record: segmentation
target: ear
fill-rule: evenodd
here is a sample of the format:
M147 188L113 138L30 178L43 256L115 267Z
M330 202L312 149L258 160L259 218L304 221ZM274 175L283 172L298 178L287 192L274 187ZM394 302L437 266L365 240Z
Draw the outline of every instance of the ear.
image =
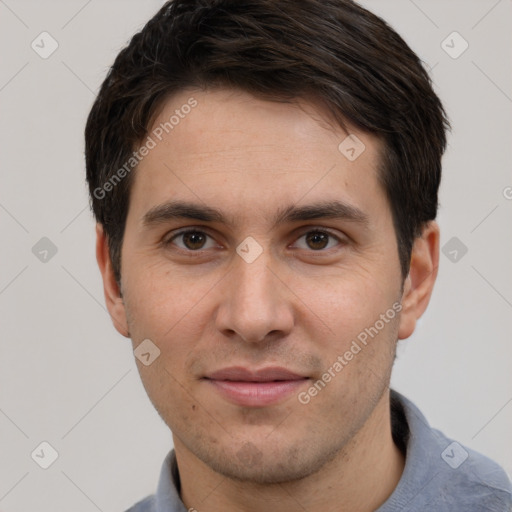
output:
M107 308L111 317L113 323L118 332L122 335L126 337L130 336L127 323L124 302L121 296L120 290L115 278L111 262L107 238L101 224L97 223L96 228L96 258L102 276L105 300Z
M402 298L402 308L398 335L398 339L405 339L412 335L418 320L427 308L438 272L439 256L439 241L440 237L438 224L434 221L430 221L424 228L420 237L415 239L412 250L409 274L405 280Z

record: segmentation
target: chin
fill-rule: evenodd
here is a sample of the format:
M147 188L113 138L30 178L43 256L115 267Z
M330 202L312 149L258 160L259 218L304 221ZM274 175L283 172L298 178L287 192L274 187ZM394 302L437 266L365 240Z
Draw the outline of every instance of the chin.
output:
M314 447L303 442L299 442L292 446L284 447L276 447L269 444L258 446L249 441L247 441L234 449L225 447L220 450L211 450L207 455L196 450L195 455L216 472L235 481L264 485L277 484L301 480L315 473L321 469L337 455L340 451L324 447Z

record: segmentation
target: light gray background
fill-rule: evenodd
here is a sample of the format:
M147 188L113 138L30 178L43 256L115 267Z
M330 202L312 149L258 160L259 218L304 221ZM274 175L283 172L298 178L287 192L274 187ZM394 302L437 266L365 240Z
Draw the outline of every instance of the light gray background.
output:
M160 1L110 0L66 0L56 1L0 0L0 38L2 50L0 77L1 176L0 209L2 252L0 271L0 510L4 512L64 512L121 511L155 489L162 460L171 446L171 435L147 399L138 375L129 341L117 334L105 310L100 276L96 266L94 227L84 181L83 134L85 120L97 90L117 52L159 7ZM468 247L468 252L455 263L442 254L439 277L430 307L412 338L400 345L392 385L418 404L431 423L455 439L495 459L512 474L512 381L511 377L512 335L512 199L512 151L512 1L368 0L362 3L392 24L432 70L433 79L454 126L444 164L439 220L442 231L442 245L455 236ZM32 460L31 453L43 441L49 442L60 454L54 464L44 471ZM42 59L30 46L42 31L48 31L60 46L48 59ZM470 46L457 60L449 56L440 45L452 31L458 31ZM39 261L31 249L42 237L48 237L59 251L46 262ZM460 39L448 44L460 49Z

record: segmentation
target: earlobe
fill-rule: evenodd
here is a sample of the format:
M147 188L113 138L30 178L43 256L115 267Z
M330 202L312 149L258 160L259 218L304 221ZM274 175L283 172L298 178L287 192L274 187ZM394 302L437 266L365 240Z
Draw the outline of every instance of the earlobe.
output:
M439 227L434 220L426 224L420 237L416 238L413 245L409 273L404 283L404 288L402 298L402 307L398 337L400 339L405 339L412 335L418 320L427 308L437 276L439 260Z
M126 312L123 299L118 285L115 278L111 262L107 238L102 225L98 223L96 226L96 258L102 277L106 305L116 330L122 335L126 337L130 337L126 317Z

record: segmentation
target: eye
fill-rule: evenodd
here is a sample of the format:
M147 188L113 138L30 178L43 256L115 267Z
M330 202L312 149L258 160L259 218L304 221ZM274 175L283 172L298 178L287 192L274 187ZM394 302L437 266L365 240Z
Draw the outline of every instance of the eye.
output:
M215 244L210 236L203 232L198 230L187 230L175 234L164 242L165 246L172 244L177 245L181 249L188 251L198 251L215 247ZM207 239L211 239L210 247L207 244ZM181 241L182 245L175 242L175 240Z
M198 252L216 247L218 247L212 237L203 231L196 229L188 229L176 233L167 239L163 241L164 246L173 245L184 251L191 252ZM316 252L320 252L344 243L341 238L328 231L321 229L314 229L305 233L298 238L294 245L300 249L311 250ZM300 243L303 238L304 242Z
M305 239L306 246L298 247L301 249L310 249L314 251L321 251L325 249L329 249L336 245L336 243L332 244L331 242L338 242L339 245L342 242L340 238L329 232L324 230L314 229L316 230L311 230L299 237L298 240Z

